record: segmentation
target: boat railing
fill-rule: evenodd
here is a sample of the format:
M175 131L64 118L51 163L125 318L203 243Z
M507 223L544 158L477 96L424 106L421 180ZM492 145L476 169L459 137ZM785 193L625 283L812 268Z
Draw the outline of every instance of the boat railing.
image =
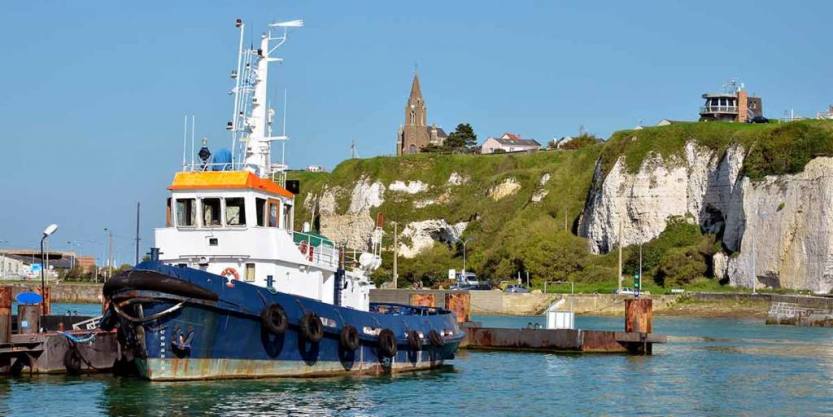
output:
M308 261L316 265L331 267L337 267L339 259L339 252L334 242L321 236L302 232L292 232L293 240L301 253Z
M237 171L242 170L246 166L241 162L208 162L197 161L193 162L189 162L182 165L182 172L198 172L221 171Z

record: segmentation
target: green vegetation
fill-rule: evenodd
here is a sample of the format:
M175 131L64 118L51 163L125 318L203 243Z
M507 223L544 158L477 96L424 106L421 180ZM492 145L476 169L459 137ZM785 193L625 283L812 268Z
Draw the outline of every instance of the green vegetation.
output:
M382 157L344 161L331 173L293 173L292 177L301 180L302 195L297 199L302 203L307 193L320 194L325 184L329 189L340 188L336 202L338 213L344 213L349 206L350 193L358 180L364 176L388 185L394 181L420 181L430 185L429 191L413 195L386 191L384 205L371 211L373 218L380 211L388 221L385 230L392 233L391 220L401 223L429 219L445 219L448 223L469 222L463 238L472 238L467 247L467 268L497 281L528 271L536 283L546 276L550 279L565 279L575 274L599 281L615 276L615 258L590 255L585 240L573 235L574 223L582 210L592 177L594 164L603 145L595 145L574 151L551 151L525 154L483 155L453 154L417 154L396 158ZM427 286L445 279L449 268L462 269L462 246L436 244L433 248L414 259L399 258L399 276L406 281L423 281ZM516 194L495 201L489 195L489 190L510 177L522 185ZM378 277L388 279L391 275L392 256L386 252L383 265L377 273ZM311 218L308 209L299 204L296 210L296 228ZM448 185L452 173L458 173L466 180L462 185ZM533 193L545 189L548 194L539 202L532 202ZM415 208L414 201L432 199L436 204ZM550 178L544 187L539 184L546 173Z
M749 124L714 122L680 122L660 127L649 127L638 130L625 130L614 133L606 145L601 155L603 172L608 172L619 157L624 155L627 170L633 173L638 171L643 161L651 154L659 155L666 161L684 157L685 142L691 141L715 151L721 156L731 145L741 144L747 152L743 173L753 179L759 179L765 176L800 172L809 160L818 156L833 156L833 122L824 120L807 120L786 123Z
M610 292L617 286L618 254L616 250L604 255L590 254L586 240L575 235L575 225L584 206L597 159L606 173L620 156L624 156L628 172L636 172L649 154L656 154L668 161L683 157L685 143L690 140L723 154L732 145L741 144L747 152L743 172L755 180L767 175L799 172L812 157L833 154L833 122L810 120L780 124L686 123L617 132L604 144L591 137L581 140L575 150L543 151L530 154L475 155L458 153L424 153L396 158L382 157L344 161L331 173L293 172L290 177L301 180L301 193L296 210L296 227L315 219L303 204L308 194L320 195L323 189L336 190L336 211L342 214L349 208L351 192L361 178L389 185L393 181L420 181L429 185L428 191L416 194L386 192L384 204L369 213L374 219L379 212L387 219L385 249L382 266L374 275L378 283L392 277L391 220L400 224L427 219L445 219L449 224L469 222L462 238L471 239L467 245L467 268L496 283L529 273L533 287L542 288L544 281L569 281L575 283L576 292ZM660 294L672 288L718 291L725 288L710 276L711 257L721 248L715 236L702 234L699 226L684 218L670 219L668 227L660 236L642 247L643 289ZM418 281L427 286L444 283L449 268L462 269L463 246L436 244L415 258L399 260L400 285ZM623 248L625 277L639 272L639 247ZM489 190L511 178L521 186L516 193L497 200L491 198ZM447 184L452 172L466 179L460 186ZM568 292L569 285L548 286L549 291ZM434 204L417 208L416 201L434 200ZM549 179L544 186L540 183L547 174ZM629 277L624 286L632 285Z
M460 123L452 133L448 135L442 146L429 145L421 150L425 153L469 153L474 152L478 149L477 144L477 137L471 125L467 123Z
M604 141L592 134L586 133L581 133L579 136L575 137L571 140L563 144L560 149L565 150L574 150L579 149L601 143ZM553 140L548 143L548 149L559 149L557 141Z

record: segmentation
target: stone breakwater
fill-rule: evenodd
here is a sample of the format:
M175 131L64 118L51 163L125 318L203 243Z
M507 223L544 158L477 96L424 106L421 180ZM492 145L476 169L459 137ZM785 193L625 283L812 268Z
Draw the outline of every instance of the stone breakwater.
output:
M630 297L611 294L557 294L507 293L492 290L488 291L468 291L471 295L471 314L501 315L515 315L524 316L541 314L550 304L561 299L565 300L563 309L571 309L577 314L600 315L617 315L624 314L624 300ZM370 294L371 302L380 302L409 304L411 294L434 294L434 298L437 302L437 307L444 307L444 295L448 290L373 289ZM654 311L660 311L670 308L679 297L670 295L652 296Z
M96 304L101 303L102 284L88 284L68 283L54 284L49 285L53 303L91 303ZM16 283L12 285L13 289L12 296L15 297L21 292L28 290L33 290L38 289L40 284L33 281L32 283Z

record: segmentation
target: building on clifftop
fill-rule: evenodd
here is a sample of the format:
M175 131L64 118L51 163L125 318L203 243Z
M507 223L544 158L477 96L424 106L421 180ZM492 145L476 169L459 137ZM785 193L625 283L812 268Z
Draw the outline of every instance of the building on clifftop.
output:
M428 126L426 121L427 119L427 108L421 92L418 75L415 71L412 83L410 94L405 109L405 123L398 128L397 139L397 155L418 153L423 148L429 145L442 146L447 136L443 129L434 125Z
M743 123L750 122L754 119L763 117L762 104L761 97L749 96L743 85L733 81L731 81L724 86L724 92L716 93L708 93L701 95L705 100L704 106L699 111L700 121L731 121Z
M504 153L537 151L542 146L534 139L524 139L519 135L508 132L497 138L491 137L487 138L481 146L481 154Z

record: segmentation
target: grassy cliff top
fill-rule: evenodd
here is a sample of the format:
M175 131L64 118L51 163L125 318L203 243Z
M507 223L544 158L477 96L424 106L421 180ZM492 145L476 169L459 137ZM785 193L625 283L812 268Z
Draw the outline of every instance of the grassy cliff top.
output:
M607 142L601 154L602 170L608 173L619 157L623 155L628 172L636 173L645 159L652 154L657 154L667 161L677 157L682 158L686 142L691 141L715 151L721 156L731 145L741 144L748 153L744 165L744 174L756 180L764 176L800 172L809 160L817 156L833 156L833 120L806 120L785 123L752 124L717 122L679 122L666 126L645 128L637 130L626 130L615 132Z
M301 179L302 194L297 200L302 203L308 194L320 195L326 185L329 191L336 190L337 213L344 213L349 205L352 190L361 178L382 182L386 187L395 181L420 181L428 185L428 190L415 194L391 191L384 192L384 203L370 212L374 218L379 211L390 221L405 223L430 219L445 219L448 223L469 222L463 236L472 239L468 246L468 267L488 277L507 278L521 268L566 279L568 274L578 271L577 262L589 255L586 243L571 232L574 223L581 212L590 186L596 161L602 148L601 144L572 151L543 151L527 154L467 155L427 154L347 160L338 165L331 173L292 172L291 178ZM460 269L462 265L462 246L435 244L432 249L412 260L400 259L400 275L407 280L430 280L444 277L448 268ZM521 186L512 194L496 200L489 195L490 189L509 180ZM295 216L298 222L311 219L307 208L298 203ZM391 256L385 256L380 275L389 274ZM453 172L465 180L459 185L448 184ZM547 193L538 201L533 201L533 195ZM433 200L435 204L421 205L425 200ZM543 186L540 181L548 175L549 179ZM560 253L559 259L550 258Z
M596 161L600 159L603 170L608 171L619 157L624 157L628 171L636 172L649 155L656 154L669 161L682 160L686 143L692 141L721 155L732 145L742 145L746 152L743 173L754 179L767 175L799 172L813 156L833 155L833 121L808 120L788 123L748 124L708 122L676 123L668 126L616 132L607 142L572 151L544 151L528 154L468 155L426 154L346 160L330 173L292 172L289 177L302 180L296 211L296 229L311 216L302 203L309 196L320 196L325 188L336 193L337 213L344 214L349 204L353 189L360 180L379 181L388 188L393 181L419 181L428 185L428 190L415 194L386 190L383 204L368 213L374 218L380 211L389 220L405 223L431 219L445 219L448 223L469 222L463 237L472 239L467 245L468 269L497 282L515 276L520 271L529 271L533 282L540 285L542 279L577 282L581 288L608 289L616 285L617 254L592 255L585 240L574 235L574 225L583 208L592 180ZM714 236L702 235L699 226L677 221L659 237L645 246L645 282L668 287L720 288L716 280L703 278L707 271L707 259L718 247ZM462 263L462 245L436 245L413 259L399 259L399 273L403 280L431 284L444 279L449 268L461 269ZM521 186L515 193L496 200L489 196L489 190L509 179ZM638 250L625 247L625 272L630 274L637 270ZM380 281L390 278L392 257L387 252L375 277ZM448 184L453 172L467 181L457 185ZM539 202L532 199L543 191L547 193ZM541 186L541 181L547 174L550 180ZM424 205L425 200L434 200L433 204Z

